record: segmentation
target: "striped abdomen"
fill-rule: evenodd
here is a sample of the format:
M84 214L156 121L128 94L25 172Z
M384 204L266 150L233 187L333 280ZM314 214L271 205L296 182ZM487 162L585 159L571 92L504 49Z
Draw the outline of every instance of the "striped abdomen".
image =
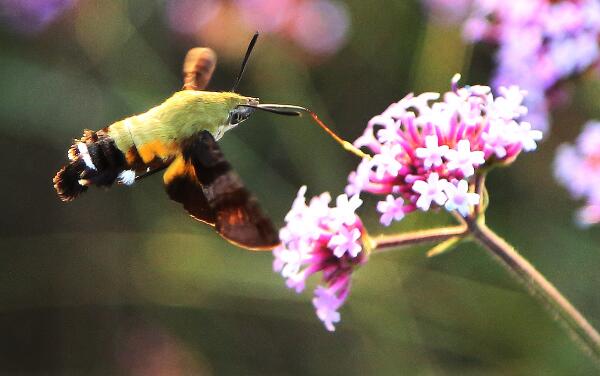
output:
M160 168L171 162L177 152L176 138L178 130L170 130L173 134L169 134L168 122L164 124L161 117L165 111L164 104L154 108L143 114L133 116L117 122L97 132L85 130L82 138L75 141L69 150L68 155L71 162L60 170L54 178L54 186L60 198L64 201L71 201L91 185L102 186L110 186L116 181L128 185L135 181L136 173L144 173L150 169Z
M125 184L132 184L135 178L135 173L130 170L124 153L118 148L113 138L109 136L107 128L96 132L89 130L85 130L82 138L74 142L68 152L70 163L62 168L53 179L54 186L60 198L64 201L70 201L74 199L91 185L102 186L110 186L117 180Z

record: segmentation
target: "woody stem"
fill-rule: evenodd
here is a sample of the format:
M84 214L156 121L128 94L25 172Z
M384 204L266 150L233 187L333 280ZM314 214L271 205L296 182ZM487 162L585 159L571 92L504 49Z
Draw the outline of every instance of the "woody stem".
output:
M550 312L569 332L574 340L600 365L600 335L596 330L576 308L532 265L510 245L485 225L482 220L467 219L468 226L470 235L519 281L525 285L530 293L539 299Z
M581 313L532 265L511 246L488 227L484 222L482 217L478 218L469 217L464 220L465 226L454 226L393 235L383 235L371 239L371 249L377 253L410 246L429 243L442 242L454 238L463 238L468 236L476 241L486 250L504 267L508 270L513 277L525 286L531 295L539 299L557 321L569 332L576 343L600 365L600 335Z

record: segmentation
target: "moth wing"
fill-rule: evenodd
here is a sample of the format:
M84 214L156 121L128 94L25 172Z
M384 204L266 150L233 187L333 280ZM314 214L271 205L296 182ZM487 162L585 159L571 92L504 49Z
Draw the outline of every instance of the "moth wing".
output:
M196 176L194 167L180 155L168 167L163 177L164 182L167 193L171 199L182 204L193 218L210 225L214 226L216 221L216 217L205 196L201 185Z
M227 240L239 246L253 250L270 250L280 244L278 234L271 221L262 211L256 199L245 187L241 179L226 160L219 146L209 131L203 131L183 146L183 155L185 160L191 162L205 197L214 214L216 231Z

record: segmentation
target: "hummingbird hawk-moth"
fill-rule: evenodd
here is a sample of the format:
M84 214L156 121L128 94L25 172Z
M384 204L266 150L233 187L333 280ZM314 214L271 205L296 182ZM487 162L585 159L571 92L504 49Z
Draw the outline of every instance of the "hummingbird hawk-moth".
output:
M233 90L228 92L204 91L215 68L216 56L209 48L195 48L188 52L183 66L184 82L183 89L177 92L164 102L142 114L132 116L116 122L98 131L85 130L82 139L75 140L68 152L69 163L58 172L53 180L58 196L64 201L71 201L91 186L109 187L116 182L128 185L146 176L165 169L163 179L167 194L173 200L182 204L192 217L213 227L222 237L239 246L254 250L272 249L279 244L278 234L271 221L261 210L255 197L245 187L241 179L224 156L217 142L225 132L243 122L257 109L288 115L300 115L296 106L260 105L258 99L237 94L236 89L258 35L255 34L248 48Z

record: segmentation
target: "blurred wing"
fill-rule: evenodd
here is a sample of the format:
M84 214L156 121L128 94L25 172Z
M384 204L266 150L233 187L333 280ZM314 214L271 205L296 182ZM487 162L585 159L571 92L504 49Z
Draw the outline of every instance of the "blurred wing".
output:
M256 199L244 186L240 178L225 159L223 154L210 132L203 131L182 145L183 155L172 163L179 165L170 166L165 175L165 182L169 195L176 201L183 203L184 207L196 218L213 225L218 233L227 240L241 247L254 250L271 250L279 244L278 235L270 220L261 210ZM180 184L179 188L171 187L174 183ZM196 179L192 185L191 176Z
M198 47L196 48L190 49L186 55L183 66L183 90L204 90L207 86L211 78L216 66L217 58L215 52L209 48L202 48Z
M167 193L171 199L182 204L192 217L209 225L214 226L216 219L213 210L209 205L201 186L197 178L193 167L189 162L184 160L183 156L178 156L169 166L163 177L164 182Z
M245 188L241 179L226 160L219 146L209 131L201 131L198 136L193 138L189 144L183 146L183 154L185 159L191 162L194 167L196 175L202 186L204 194L216 217L215 228L223 237L233 243L245 248L259 250L271 250L279 244L278 234L270 220L261 210L255 197Z

